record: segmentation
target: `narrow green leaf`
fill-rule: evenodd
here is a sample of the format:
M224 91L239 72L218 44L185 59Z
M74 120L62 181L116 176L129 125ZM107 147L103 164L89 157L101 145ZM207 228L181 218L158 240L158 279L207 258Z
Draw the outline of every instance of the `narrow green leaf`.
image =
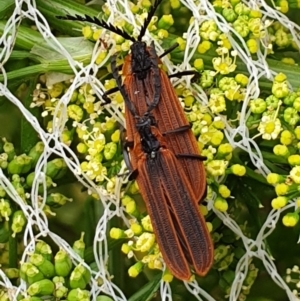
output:
M13 0L8 0L4 1L0 1L0 19L4 19L2 18L6 17L10 16L15 4L15 1Z
M145 285L138 291L129 298L128 301L146 301L151 300L153 296L157 291L160 285L162 274L160 273L157 275L150 281Z
M21 123L20 142L21 152L24 153L28 153L33 146L38 142L38 136L36 132L31 125L23 115L22 114ZM32 103L32 95L37 83L37 76L36 78L32 78L28 83L28 85L24 84L18 90L18 94L20 94L24 104L25 108L29 110L33 116L38 117L39 115L39 109L37 108L30 108L30 104Z

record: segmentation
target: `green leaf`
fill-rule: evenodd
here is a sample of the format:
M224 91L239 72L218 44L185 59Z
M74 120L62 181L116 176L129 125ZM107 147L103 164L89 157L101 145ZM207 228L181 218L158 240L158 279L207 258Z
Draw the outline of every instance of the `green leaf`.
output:
M153 296L157 291L160 285L162 274L160 273L157 275L150 281L145 285L138 291L129 298L128 301L146 301L151 300Z
M8 0L4 1L0 1L0 19L2 19L11 15L11 11L12 12L15 5L15 1L13 0Z
M28 153L33 146L39 141L38 136L36 132L33 128L32 126L22 114L21 121L20 142L21 152L24 153ZM30 108L30 104L32 103L32 95L37 83L37 78L33 78L29 81L28 86L24 83L18 90L18 94L21 94L20 100L21 98L25 107L25 108L31 112L32 116L38 117L39 115L39 109L37 108Z

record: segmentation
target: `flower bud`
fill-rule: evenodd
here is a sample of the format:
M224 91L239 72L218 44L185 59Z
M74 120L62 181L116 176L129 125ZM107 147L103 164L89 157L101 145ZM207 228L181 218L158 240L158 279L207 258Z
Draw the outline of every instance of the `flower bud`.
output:
M38 281L30 285L28 289L27 288L27 293L32 296L43 296L52 295L54 291L55 287L54 283L50 280L48 279L45 279Z
M67 166L63 159L61 158L57 158L47 163L47 168L46 175L50 177L54 180L61 179L66 174L67 170Z
M214 202L214 207L218 210L222 212L224 212L228 210L228 204L226 200L220 197L217 197Z
M46 201L47 205L52 206L50 207L58 208L66 204L67 201L72 201L72 199L68 198L62 194L60 193L50 193L52 194L48 195Z
M75 267L70 276L70 279L69 284L72 289L81 288L79 289L84 289L89 282L91 278L91 276L90 272L86 267L82 265L79 265Z
M31 165L32 163L32 167L35 167L36 164L42 154L44 150L44 146L43 142L40 141L30 150L28 156L32 158Z
M21 276L20 275L19 269L15 268L8 268L4 270L6 276L10 279L17 279Z
M104 156L106 160L111 160L115 155L117 151L117 144L113 142L110 142L105 145L103 153L104 153Z
M45 277L46 278L52 278L55 274L55 269L53 263L46 259L40 254L35 253L30 256L29 262L36 266L39 270Z
M89 291L85 290L82 290L78 288L77 289L73 289L69 291L67 298L68 301L90 301L90 295Z
M74 242L73 246L73 250L82 258L84 258L85 247L84 236L84 232L82 232L81 235L80 239Z
M20 278L24 280L26 283L30 285L31 284L41 280L44 279L44 275L39 271L37 267L35 267L32 263L26 262L24 263L22 263L20 269Z
M51 247L48 244L41 240L38 240L35 246L35 253L41 254L44 258L50 261L52 260L53 256Z
M296 212L291 212L293 213L288 213L284 216L283 216L282 220L283 224L287 227L293 227L298 223L299 219L299 214Z
M9 220L9 216L10 216L12 212L11 208L10 203L9 201L4 199L0 199L0 215L7 221Z
M128 273L130 277L134 278L138 276L138 274L142 271L144 264L140 261L136 263L128 269Z
M24 214L22 210L18 210L14 212L11 228L13 232L13 235L11 236L15 237L16 234L21 232L23 229L27 221Z
M69 275L72 269L72 262L69 256L66 252L65 250L61 249L56 254L54 258L54 263L56 275L59 276L65 277Z
M3 144L3 149L4 151L7 155L8 161L11 161L15 156L16 155L14 145L12 143L5 141L4 146Z

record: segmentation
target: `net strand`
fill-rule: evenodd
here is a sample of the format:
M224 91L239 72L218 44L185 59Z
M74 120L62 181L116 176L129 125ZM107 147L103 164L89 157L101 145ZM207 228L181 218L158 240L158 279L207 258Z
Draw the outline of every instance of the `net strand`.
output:
M24 244L25 248L22 258L22 262L28 261L28 255L34 252L36 242L44 237L49 236L59 247L67 252L74 263L84 264L92 273L91 288L91 294L94 298L101 293L105 293L111 296L114 300L121 301L126 300L125 294L111 281L112 276L107 272L108 250L106 235L107 223L115 216L119 216L129 225L124 213L120 207L121 187L124 183L122 178L116 179L115 194L108 194L104 188L98 187L86 176L80 172L80 163L75 153L62 143L61 138L67 119L67 106L73 92L86 83L90 84L96 96L100 99L105 90L103 85L96 77L97 69L95 63L97 57L101 50L100 40L97 42L92 54L91 64L84 67L74 59L69 52L52 33L46 19L36 7L35 1L27 0L16 0L14 10L6 23L3 34L0 38L1 49L0 53L1 71L4 77L4 82L0 84L0 95L5 95L8 101L18 108L22 114L38 134L44 144L45 148L36 166L34 179L31 194L32 207L25 203L0 168L0 184L5 190L9 196L22 210L28 221L24 231ZM19 26L22 18L28 18L34 22L38 31L45 40L45 45L66 59L74 72L74 79L66 94L60 99L54 113L53 120L53 133L46 133L37 120L23 105L21 101L9 90L5 64L10 57L15 44ZM91 191L97 194L103 205L104 211L96 227L93 249L95 255L95 259L99 272L92 271L79 257L65 240L49 230L47 218L42 209L45 204L47 192L45 174L47 162L52 154L63 158L68 167L80 182ZM271 171L264 165L259 147L255 141L249 137L248 129L245 123L249 114L249 101L259 96L258 82L263 77L272 80L276 73L269 68L266 60L267 48L263 52L259 51L255 62L251 57L245 42L220 14L216 13L212 4L207 1L180 0L193 13L194 19L187 30L186 39L187 43L183 63L175 67L167 57L163 58L164 63L170 72L175 70L180 71L190 69L190 62L200 42L199 31L199 25L206 20L214 20L218 27L228 38L233 48L246 67L250 75L240 116L238 127L234 128L222 115L218 117L226 123L225 135L230 144L234 147L238 147L249 153L251 161L262 175L266 176ZM251 261L254 257L260 259L274 282L285 291L290 301L297 299L279 274L272 258L266 249L264 241L274 230L281 212L296 206L292 200L288 205L281 210L270 212L255 240L246 237L236 222L227 214L213 209L215 214L243 241L246 253L238 262L235 273L236 275L229 296L229 300L234 301L238 300ZM243 2L263 13L263 20L269 18L280 21L289 30L295 43L300 47L299 31L300 27L289 20L285 15L270 7L262 0ZM108 21L113 24L117 21L124 20L133 25L137 36L142 21L135 18L130 9L127 1L107 1L107 6L112 13ZM17 293L26 291L26 285L23 280L18 287L14 286L1 269L0 272L0 285L7 288L11 294L11 300L16 300ZM197 281L185 283L186 288L199 300L214 301L212 297L199 287ZM161 282L160 290L162 301L172 300L171 286L167 283ZM111 104L104 107L118 122L124 126L124 119L121 113ZM196 99L207 105L208 101L207 96L200 86L195 86ZM266 36L260 40L261 45L267 45L268 41L267 26L265 25ZM41 184L44 188L43 200L38 199L38 191ZM157 52L162 53L164 49L155 41ZM190 79L185 79L174 80L174 85L186 80L190 85ZM145 41L151 41L151 35L146 30ZM39 229L38 234L33 233L33 224ZM239 142L234 141L237 135L243 137ZM101 66L106 64L109 56L101 62ZM208 207L213 208L212 199ZM121 171L125 171L124 164Z

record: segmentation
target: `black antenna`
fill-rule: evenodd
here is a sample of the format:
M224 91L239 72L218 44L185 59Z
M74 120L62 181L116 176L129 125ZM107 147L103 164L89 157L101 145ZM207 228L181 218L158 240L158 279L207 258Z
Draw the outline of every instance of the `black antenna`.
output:
M138 41L142 41L141 40L145 34L147 28L157 8L162 1L163 0L155 0L155 2L153 6L151 8L146 19L145 20L143 26L141 28L139 35L137 39Z
M134 42L136 42L136 40L126 32L119 28L114 26L114 25L107 23L104 21L100 20L96 17L91 17L86 15L82 16L81 16L77 14L75 16L69 15L61 16L57 16L58 19L63 20L79 21L92 23L119 35L125 39Z

